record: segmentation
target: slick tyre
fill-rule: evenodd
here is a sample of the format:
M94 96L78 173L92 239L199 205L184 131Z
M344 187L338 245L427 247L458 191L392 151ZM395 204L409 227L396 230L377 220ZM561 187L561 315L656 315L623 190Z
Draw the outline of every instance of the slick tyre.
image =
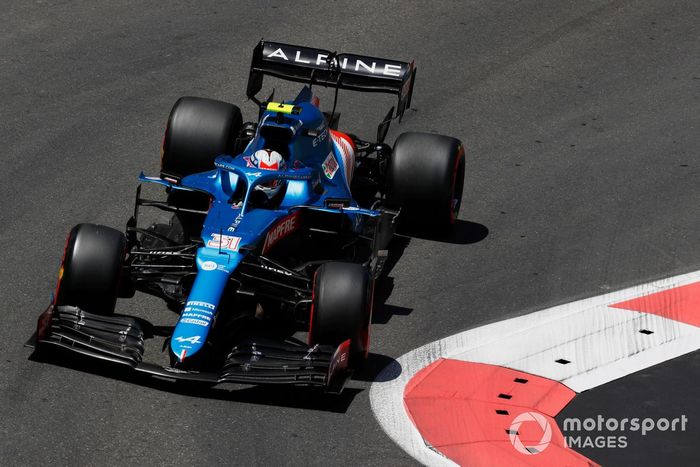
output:
M367 271L360 264L337 262L329 262L320 266L314 275L312 305L309 329L309 345L324 344L336 346L350 338L350 365L356 367L367 357L369 343L369 332L372 304L372 282Z
M55 304L59 306L66 305L76 306L90 313L104 315L113 315L119 286L123 262L126 250L126 239L123 233L106 226L91 224L79 224L70 231L60 272Z
M400 134L396 141L388 168L386 196L389 207L401 208L401 226L436 233L444 233L455 223L459 213L464 184L465 164L465 154L463 145L458 139L441 135L412 132Z
M161 168L161 173L165 176L181 177L214 169L214 159L221 154L232 154L236 138L238 137L242 124L241 110L235 105L215 100L196 97L181 97L175 104L170 113L163 141Z

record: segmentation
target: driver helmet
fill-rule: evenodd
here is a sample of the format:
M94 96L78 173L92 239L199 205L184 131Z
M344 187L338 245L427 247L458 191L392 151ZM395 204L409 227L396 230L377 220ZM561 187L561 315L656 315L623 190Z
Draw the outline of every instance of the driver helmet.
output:
M258 169L279 171L286 169L286 164L284 158L279 152L269 149L262 149L255 152L252 156L250 161ZM261 191L266 194L268 198L272 198L279 193L282 187L282 180L274 180L266 183L256 185L255 190Z

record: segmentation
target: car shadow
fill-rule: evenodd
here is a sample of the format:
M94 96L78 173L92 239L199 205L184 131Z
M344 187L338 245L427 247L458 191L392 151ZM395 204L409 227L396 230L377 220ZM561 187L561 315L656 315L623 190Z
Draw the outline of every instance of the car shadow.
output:
M375 280L374 297L374 304L371 324L387 324L393 315L407 316L412 312L411 308L402 307L388 304L386 302L390 296L394 288L394 278L389 275L403 254L409 244L412 238L403 236L394 236L389 245L388 250L388 256L381 275Z
M402 228L399 234L395 235L388 247L388 256L382 273L375 283L374 300L374 307L372 319L372 324L387 324L393 316L407 316L414 310L410 308L393 305L386 303L394 289L394 279L390 274L402 256L413 238L418 238L427 240L453 244L464 245L477 243L485 239L490 232L484 224L458 219L453 227L448 233L436 235L427 231L429 227L408 229Z
M352 375L352 380L367 382L385 382L390 381L396 378L400 375L402 370L401 366L394 358L380 354L370 353L361 368Z
M375 281L374 303L371 324L387 324L393 316L407 316L414 310L411 308L404 307L385 303L392 293L394 286L394 278L382 275Z
M489 234L489 230L485 225L475 222L457 219L455 224L448 232L441 234L430 233L428 225L409 228L401 228L398 236L406 236L445 243L460 245L465 245L477 243L485 239Z
M425 229L415 228L410 230L402 228L399 233L394 236L389 246L388 257L381 275L375 282L375 300L372 320L372 324L387 324L393 316L408 316L414 309L386 303L394 289L394 279L390 274L402 256L413 238L460 245L467 245L477 243L485 239L489 234L489 230L484 224L458 219L452 229L447 233L439 235L428 232L429 225ZM401 374L402 369L400 363L393 358L383 355L370 353L362 369L353 375L354 380L369 382L384 382L393 380Z

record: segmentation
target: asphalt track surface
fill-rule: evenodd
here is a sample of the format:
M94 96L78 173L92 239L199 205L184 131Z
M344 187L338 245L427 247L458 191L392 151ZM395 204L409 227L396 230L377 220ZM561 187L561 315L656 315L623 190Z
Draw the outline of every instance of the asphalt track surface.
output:
M456 332L561 303L700 268L700 4L695 1L534 1L376 2L30 2L3 2L0 20L0 265L0 349L0 463L30 465L193 464L409 465L414 461L391 442L374 420L367 400L370 381L391 358ZM28 360L29 352L22 347L52 291L66 232L77 222L96 222L122 228L131 211L139 171L156 174L161 136L170 107L181 94L207 96L241 104L245 117L254 118L255 108L243 101L251 50L260 38L399 59L415 58L419 68L411 113L390 131L389 140L406 130L432 131L460 137L468 148L466 183L461 218L453 235L440 241L417 238L394 245L391 271L379 286L370 365L339 399L296 390L226 388L202 393L113 374L103 365L56 365ZM654 389L641 396L661 417L689 413L691 427L700 376L696 352L682 365L672 362L648 371L672 372L677 383L671 398L661 387L669 378L648 377ZM341 127L369 139L393 99L350 93L340 94ZM170 325L176 318L157 300L141 295L119 304L119 310L145 316L157 324ZM655 439L648 436L633 459L613 450L581 451L598 463L652 465ZM613 382L597 402L595 390L579 396L570 410L626 403L635 411L634 400L616 392ZM691 436L663 459L673 465L690 463L699 457ZM294 86L274 83L280 97L292 97Z

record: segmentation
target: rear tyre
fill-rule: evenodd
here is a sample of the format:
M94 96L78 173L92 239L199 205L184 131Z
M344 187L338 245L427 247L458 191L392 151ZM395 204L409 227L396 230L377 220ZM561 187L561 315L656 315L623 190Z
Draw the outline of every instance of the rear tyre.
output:
M235 142L241 130L242 120L240 109L235 105L215 100L196 97L182 97L175 104L170 113L163 142L161 168L161 173L165 176L181 177L214 169L214 159L221 154L233 154Z
M215 100L196 97L182 97L175 104L171 110L164 138L161 165L161 174L164 178L173 177L180 178L193 174L213 170L216 157L223 154L233 154L236 139L242 127L242 119L240 109L235 105ZM182 208L207 211L210 197L204 193L180 191L173 191L168 198L169 204ZM190 213L177 213L177 219L183 226L188 237L195 238L199 236L204 216Z
M79 224L70 231L67 242L65 254L59 274L59 281L55 303L59 306L64 305L76 306L90 313L102 315L113 315L122 269L122 265L126 250L126 239L123 233L106 226L91 224Z
M403 226L440 233L447 231L456 221L460 209L464 183L465 164L464 147L458 139L441 135L412 132L401 134L396 141L389 165L386 195L388 204L393 207L400 208Z
M318 268L314 277L312 306L309 329L309 345L323 344L336 346L350 338L350 364L356 366L367 357L369 342L369 331L372 303L372 284L368 272L360 264L336 262L328 262Z

